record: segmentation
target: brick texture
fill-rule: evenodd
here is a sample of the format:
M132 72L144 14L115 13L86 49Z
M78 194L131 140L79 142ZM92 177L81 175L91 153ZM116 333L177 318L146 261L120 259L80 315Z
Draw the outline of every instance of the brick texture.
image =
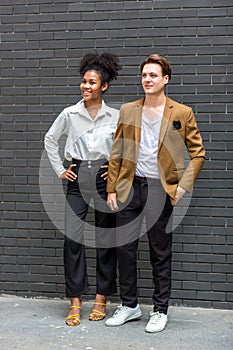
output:
M223 308L232 308L233 239L232 198L233 177L232 134L233 128L232 119L233 105L232 92L233 72L232 27L233 5L231 0L134 1L74 0L0 0L1 59L0 63L1 77L0 83L1 123L0 155L1 197L0 206L1 210L0 227L1 236L0 257L1 293L29 296L64 297L62 216L64 196L63 187L49 167L41 167L43 156L43 139L45 133L61 109L79 100L78 61L84 54L93 50L114 52L120 56L123 68L117 81L113 82L106 96L106 101L115 106L137 98L142 94L138 66L146 55L159 52L167 56L172 64L173 76L167 90L170 97L191 106L194 110L207 152L207 160L194 189L186 214L174 231L173 258L173 287L171 304ZM138 257L139 296L143 302L150 303L152 286L147 237L142 235ZM95 251L90 245L87 249L88 270L91 285L89 297L95 293ZM87 227L86 234L91 243L92 237L91 230ZM56 203L56 212L50 209Z

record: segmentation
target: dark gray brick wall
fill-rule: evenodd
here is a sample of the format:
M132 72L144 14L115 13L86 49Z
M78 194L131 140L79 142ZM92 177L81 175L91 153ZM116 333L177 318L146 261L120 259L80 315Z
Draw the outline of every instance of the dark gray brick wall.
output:
M225 308L232 308L233 294L232 286L233 274L233 223L232 214L233 160L232 123L233 101L233 50L232 27L233 5L232 0L122 1L87 0L83 1L47 0L0 0L1 62L0 98L1 108L0 170L1 180L1 217L0 221L1 239L0 255L1 293L31 296L64 297L63 260L62 255L63 235L48 215L41 197L40 166L43 153L43 138L50 125L62 108L76 102L79 97L78 61L85 53L96 49L100 51L109 50L120 56L123 67L119 80L113 83L106 97L107 101L117 105L137 98L142 95L138 67L145 55L158 52L167 56L172 64L174 74L167 90L171 97L193 107L204 141L207 152L207 160L196 184L188 211L174 233L173 258L173 289L171 303L180 305ZM152 286L147 239L143 235L138 256L139 296L145 302L150 302ZM95 251L89 247L87 252L91 294L95 293ZM47 204L54 200L53 185L59 186L59 180L47 174ZM62 216L62 204L57 214Z

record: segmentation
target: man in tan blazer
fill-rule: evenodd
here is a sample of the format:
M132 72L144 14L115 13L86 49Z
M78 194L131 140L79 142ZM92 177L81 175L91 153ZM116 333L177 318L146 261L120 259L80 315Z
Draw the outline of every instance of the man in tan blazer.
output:
M139 100L122 105L114 142L112 148L109 164L107 190L108 194L108 205L113 211L117 211L117 248L120 284L120 296L123 303L106 322L106 326L119 326L130 320L140 318L141 314L137 296L137 261L136 257L142 222L145 217L150 250L150 260L152 267L153 280L155 287L153 295L153 309L150 314L150 319L145 329L148 332L160 332L166 327L168 306L171 290L171 277L172 215L173 207L186 193L191 191L205 160L205 151L192 109L167 97L164 90L171 77L171 69L170 64L164 56L155 54L147 57L140 66L143 89L145 93L145 97ZM186 151L189 157L187 165L185 160Z

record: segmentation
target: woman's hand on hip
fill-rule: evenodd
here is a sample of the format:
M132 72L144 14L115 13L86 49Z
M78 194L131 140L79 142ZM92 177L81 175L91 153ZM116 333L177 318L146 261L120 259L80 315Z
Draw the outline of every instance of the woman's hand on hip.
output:
M103 178L104 178L105 181L107 179L108 171L108 170L100 176ZM108 169L108 164L104 165L102 165L101 168L105 168Z
M76 164L71 164L67 170L62 173L61 178L72 182L77 178L77 174L75 174L72 170L72 168L76 166Z

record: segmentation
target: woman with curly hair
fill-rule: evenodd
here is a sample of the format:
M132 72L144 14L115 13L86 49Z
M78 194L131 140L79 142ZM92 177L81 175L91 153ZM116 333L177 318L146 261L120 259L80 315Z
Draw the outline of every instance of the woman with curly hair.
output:
M57 175L62 179L67 181L65 216L64 263L66 290L66 296L70 298L71 304L66 321L67 326L75 326L80 324L80 312L82 295L88 292L89 288L87 273L84 240L84 226L90 202L93 203L95 218L96 273L96 296L93 309L89 316L89 320L96 321L104 319L106 315L106 297L116 292L116 257L114 240L115 214L110 213L107 204L106 181L109 155L119 115L119 111L106 105L102 97L103 93L108 89L110 81L117 78L118 72L121 68L118 57L112 53L95 54L89 53L84 56L80 63L79 71L82 78L80 85L82 99L75 105L65 108L56 119L45 136L45 148L53 168ZM66 160L71 161L69 167L65 168L59 153L59 140L62 135L66 135L64 154Z

